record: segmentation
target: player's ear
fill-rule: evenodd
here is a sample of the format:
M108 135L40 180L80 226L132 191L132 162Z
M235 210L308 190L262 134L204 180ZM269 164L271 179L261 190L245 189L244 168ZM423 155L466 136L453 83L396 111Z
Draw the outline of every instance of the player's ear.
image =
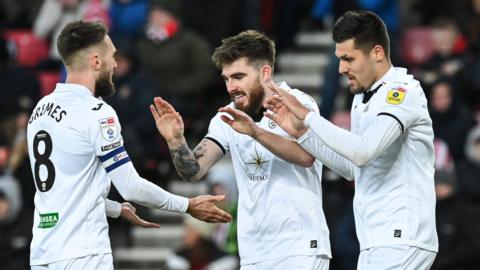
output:
M260 79L262 83L268 83L272 78L272 67L269 65L265 65L260 68Z
M102 66L102 61L100 55L97 53L92 53L89 58L89 63L90 67L94 70L100 70Z
M385 57L385 53L384 48L380 45L375 45L372 50L371 53L374 58L377 62L379 62L383 61Z

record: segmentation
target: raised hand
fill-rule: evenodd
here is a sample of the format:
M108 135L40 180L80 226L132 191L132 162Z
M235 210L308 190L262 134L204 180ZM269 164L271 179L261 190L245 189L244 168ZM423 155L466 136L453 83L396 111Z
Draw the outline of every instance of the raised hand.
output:
M272 92L278 95L276 101L281 103L286 106L291 113L297 118L303 121L308 113L310 111L302 104L292 95L278 86L273 82L269 83L264 85L264 87L268 87ZM277 107L277 108L281 106L277 103L273 104L270 105L272 105Z
M279 101L280 97L276 95L270 97L265 100L264 107L268 110L263 114L275 122L284 130L293 137L298 138L305 133L307 129L304 125L302 120L299 119L295 116L290 111L284 104Z
M120 215L126 220L135 225L140 226L144 228L158 228L161 226L160 225L156 223L148 222L141 218L136 214L136 208L128 202L123 202L125 203L122 203L121 213Z
M251 117L242 111L227 106L220 109L217 111L227 113L234 119L232 119L225 115L222 115L221 118L224 122L228 124L236 131L240 133L248 135L254 137L256 132L258 128L257 126L251 118Z
M179 113L166 101L159 97L154 97L154 105L150 105L150 110L155 120L156 126L158 130L167 142L177 139L183 138L184 130L184 125L183 120Z
M230 222L232 219L231 215L217 207L214 203L223 201L225 199L225 195L219 195L215 196L207 195L203 195L190 199L187 211L191 216L200 220L210 223L223 223Z

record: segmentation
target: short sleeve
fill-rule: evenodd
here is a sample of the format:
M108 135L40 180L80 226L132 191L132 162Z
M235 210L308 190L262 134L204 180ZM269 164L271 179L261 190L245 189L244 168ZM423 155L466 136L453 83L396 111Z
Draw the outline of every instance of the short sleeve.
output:
M93 118L90 129L90 134L91 142L95 150L97 156L105 168L107 172L109 172L130 161L130 159L123 145L123 139L121 135L121 126L118 117L113 109L107 105L102 110L95 112Z
M220 115L221 117L222 113L217 113L215 116L210 122L207 134L206 133L205 139L207 139L215 143L222 150L223 154L226 154L229 150L229 139L231 135L229 131L231 127L221 120Z
M385 96L382 98L378 115L384 115L392 117L398 121L402 129L402 133L416 122L421 116L421 110L426 108L426 101L421 88L415 88L407 89L406 87L398 86L390 86L387 90Z

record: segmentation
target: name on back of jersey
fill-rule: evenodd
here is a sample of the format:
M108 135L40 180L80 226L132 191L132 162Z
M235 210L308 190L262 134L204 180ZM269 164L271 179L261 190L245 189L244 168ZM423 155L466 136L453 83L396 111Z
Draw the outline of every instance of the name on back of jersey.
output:
M33 111L28 123L30 124L37 119L43 116L49 116L57 122L60 122L63 118L63 117L67 115L67 112L60 107L62 106L56 105L56 104L52 102L47 102L49 103L45 103L40 106L40 105Z
M113 117L110 117L99 120L100 128L102 135L106 140L111 141L115 140L118 136L118 129L115 118Z

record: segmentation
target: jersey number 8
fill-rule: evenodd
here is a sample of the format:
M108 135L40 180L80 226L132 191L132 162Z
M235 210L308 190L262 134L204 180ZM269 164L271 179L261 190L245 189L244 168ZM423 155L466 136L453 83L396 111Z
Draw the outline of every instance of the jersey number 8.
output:
M54 182L55 178L55 170L54 165L50 159L49 159L52 152L52 141L51 137L47 131L41 130L34 135L33 148L35 161L34 166L34 174L35 182L37 189L41 192L46 192L50 190ZM40 176L40 168L41 164L45 166L47 170L47 178L43 181L41 181ZM39 142L43 142L44 146L43 154L39 152Z

